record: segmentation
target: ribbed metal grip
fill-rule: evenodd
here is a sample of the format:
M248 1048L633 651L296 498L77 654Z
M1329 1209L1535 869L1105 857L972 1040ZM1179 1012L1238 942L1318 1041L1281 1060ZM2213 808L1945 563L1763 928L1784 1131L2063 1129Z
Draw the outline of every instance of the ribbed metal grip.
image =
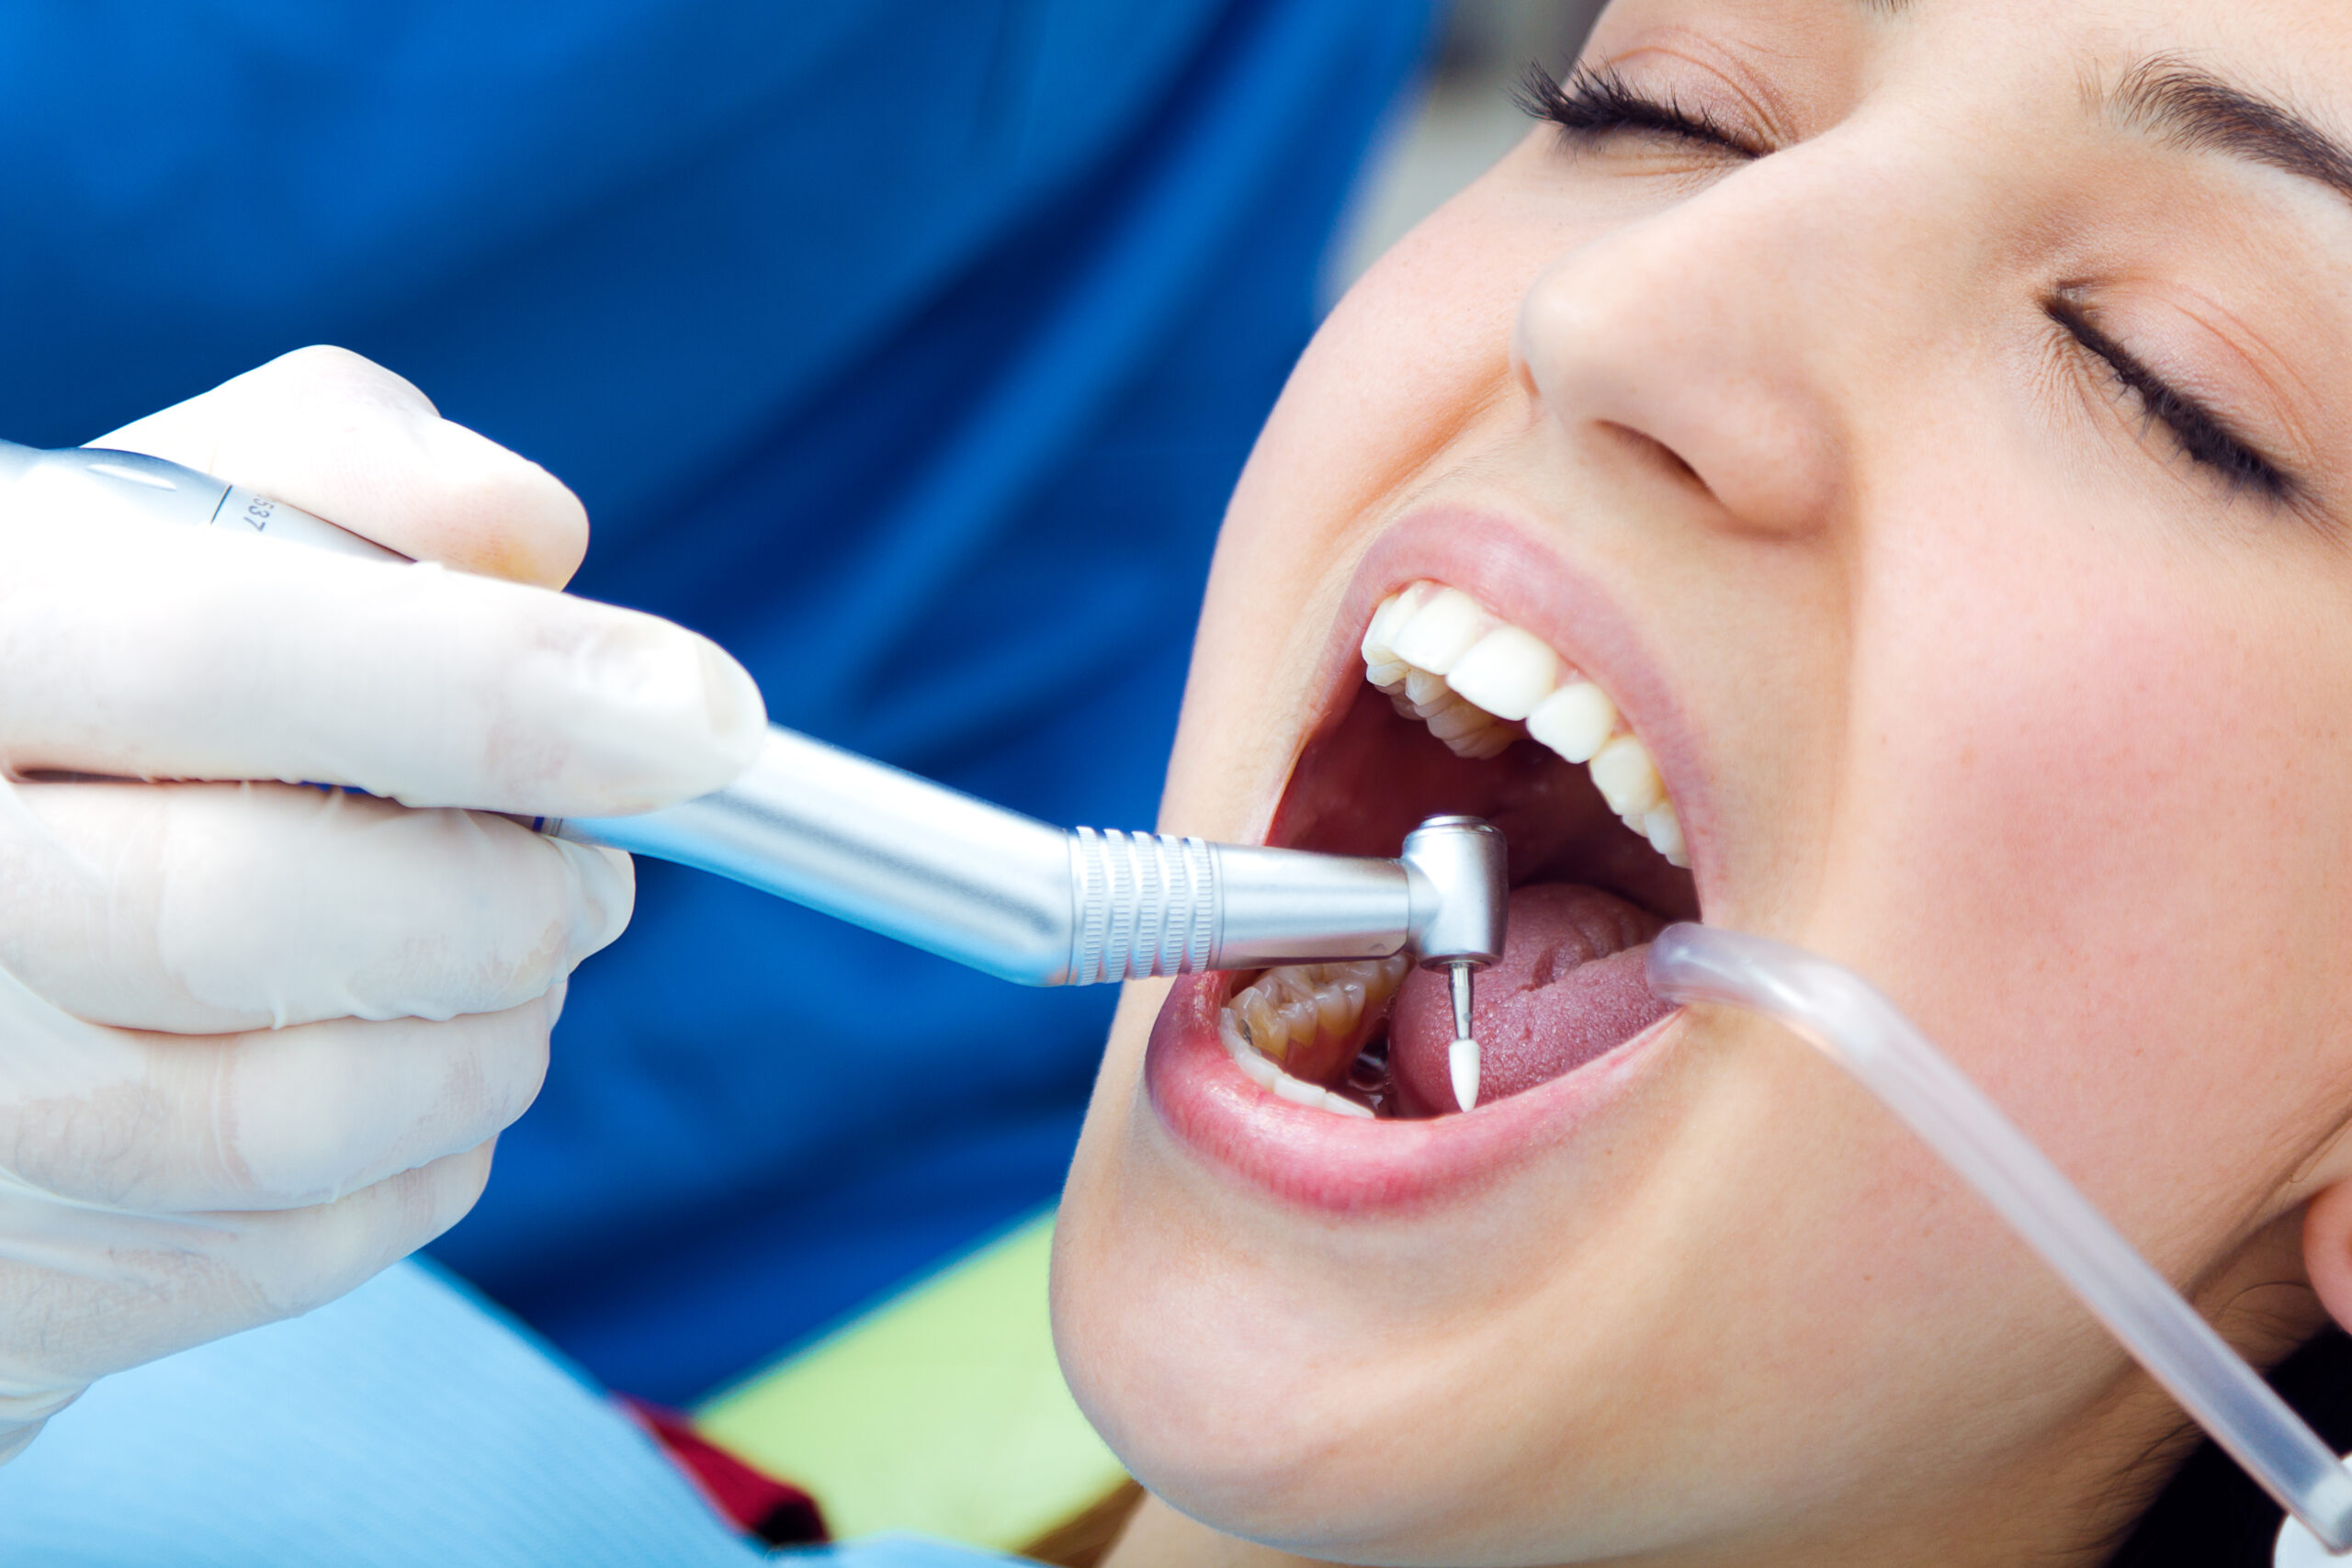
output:
M1385 957L1399 951L1452 906L1449 865L1435 881L1409 862L1216 843L1192 838L1080 828L1068 835L1073 913L1069 964L1055 983L1090 984L1224 969Z
M1207 841L1195 838L1080 828L1071 831L1072 883L1078 905L1069 983L1080 985L1192 973L1208 968L1221 923L1221 894L1216 860Z

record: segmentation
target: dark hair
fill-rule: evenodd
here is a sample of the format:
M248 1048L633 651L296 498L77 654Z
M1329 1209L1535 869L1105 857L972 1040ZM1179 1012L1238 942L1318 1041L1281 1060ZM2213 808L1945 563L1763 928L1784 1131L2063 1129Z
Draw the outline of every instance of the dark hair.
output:
M2200 1443L2133 1529L2109 1566L2116 1568L2270 1568L2284 1513L2210 1439ZM2332 1326L2279 1364L2267 1380L2337 1453L2352 1449L2352 1337Z

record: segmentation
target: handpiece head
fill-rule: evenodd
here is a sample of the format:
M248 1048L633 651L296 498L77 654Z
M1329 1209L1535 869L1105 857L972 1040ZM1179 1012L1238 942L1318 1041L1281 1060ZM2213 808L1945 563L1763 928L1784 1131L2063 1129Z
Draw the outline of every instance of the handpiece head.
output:
M1458 1106L1465 1111L1476 1107L1479 1087L1479 1056L1472 1027L1473 977L1476 970L1498 961L1504 950L1508 904L1507 852L1502 834L1488 822L1464 816L1440 816L1426 820L1407 838L1401 858L1412 878L1412 949L1420 966L1448 972L1456 1036L1449 1050L1450 1073Z

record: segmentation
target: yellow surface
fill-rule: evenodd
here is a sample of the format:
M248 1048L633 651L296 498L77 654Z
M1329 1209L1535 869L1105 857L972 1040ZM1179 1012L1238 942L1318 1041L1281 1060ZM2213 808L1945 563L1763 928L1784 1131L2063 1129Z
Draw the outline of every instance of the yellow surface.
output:
M837 1539L891 1529L915 1530L1001 1551L1017 1551L1102 1498L1125 1478L1119 1463L1086 1424L1062 1381L1050 1339L1046 1290L1052 1217L1049 1212L697 1409L695 1425L709 1439L815 1495Z

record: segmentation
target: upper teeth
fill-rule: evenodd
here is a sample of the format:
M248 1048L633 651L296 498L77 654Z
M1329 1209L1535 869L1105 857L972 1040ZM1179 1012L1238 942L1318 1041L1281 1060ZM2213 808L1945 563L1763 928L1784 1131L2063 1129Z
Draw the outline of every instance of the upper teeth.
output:
M1458 755L1491 758L1525 733L1573 763L1586 764L1607 805L1675 865L1689 865L1681 827L1652 756L1625 726L1613 702L1537 637L1496 616L1458 589L1418 581L1381 603L1362 642L1368 680L1391 697L1401 712L1420 719Z

